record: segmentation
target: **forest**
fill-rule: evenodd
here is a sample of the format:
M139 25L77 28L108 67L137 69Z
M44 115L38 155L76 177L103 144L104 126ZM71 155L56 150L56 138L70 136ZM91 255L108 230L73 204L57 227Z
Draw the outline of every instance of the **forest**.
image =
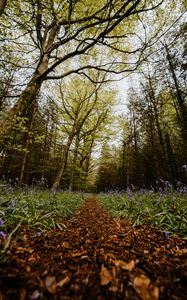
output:
M187 0L28 0L0 0L0 300L108 300L185 300L187 293L187 116L187 12Z
M82 1L32 1L9 1L3 13L3 3L7 2L2 0L0 35L1 42L0 79L0 180L23 186L41 185L52 189L93 191L124 190L129 186L140 188L158 188L168 181L176 188L187 183L187 145L186 66L186 41L187 27L185 19L185 1L127 1L123 4L119 1L104 1L96 5L94 1L90 1L82 8Z

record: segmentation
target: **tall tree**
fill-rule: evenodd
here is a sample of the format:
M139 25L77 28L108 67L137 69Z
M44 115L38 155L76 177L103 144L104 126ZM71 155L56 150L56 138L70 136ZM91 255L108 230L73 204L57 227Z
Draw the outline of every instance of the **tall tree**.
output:
M20 2L12 1L8 13L10 13L10 24L18 25L18 29L22 30L25 37L30 37L30 42L33 46L31 51L37 62L36 67L32 75L30 80L13 107L7 114L1 123L0 140L2 143L6 136L11 129L18 116L27 116L34 100L45 80L52 79L63 78L73 73L84 74L87 76L86 70L91 68L118 73L125 69L124 60L129 53L136 53L142 50L138 47L131 51L126 47L121 48L120 44L126 37L122 28L125 28L129 19L132 24L136 17L141 12L147 11L159 6L162 1L129 0L124 2L115 0L109 1L105 0L94 2L89 0L83 1L75 1L39 0L35 1L29 0ZM101 54L107 53L110 49L113 57L109 60L105 57L101 64ZM122 57L121 62L115 59L118 52ZM94 60L95 53L99 53L100 60ZM100 47L102 51L98 51ZM155 4L151 5L152 1Z
M7 0L0 0L0 17L4 11L5 8L7 3Z
M187 143L187 106L185 102L185 95L181 90L179 84L174 66L174 60L173 60L168 47L166 43L165 46L165 48L167 56L166 56L168 61L169 67L170 73L171 71L171 76L173 81L176 93L177 106L178 106L181 119L182 130L182 134L184 138L184 139Z
M69 150L75 138L77 137L77 147L78 147L81 135L82 128L88 123L90 122L90 118L96 111L98 106L101 111L101 107L103 106L102 102L105 103L106 107L112 103L108 97L104 102L101 92L101 86L103 89L102 94L104 90L102 79L100 83L94 83L86 85L87 80L76 80L72 81L67 88L66 93L62 91L62 83L60 86L60 92L62 104L62 110L65 112L63 117L65 122L64 126L67 136L67 140L64 146L63 159L59 170L54 181L52 189L57 189L64 174L67 162ZM90 135L94 129L90 129ZM77 154L75 152L75 159ZM100 77L104 79L102 75ZM101 124L98 122L99 126ZM108 104L105 102L108 101Z

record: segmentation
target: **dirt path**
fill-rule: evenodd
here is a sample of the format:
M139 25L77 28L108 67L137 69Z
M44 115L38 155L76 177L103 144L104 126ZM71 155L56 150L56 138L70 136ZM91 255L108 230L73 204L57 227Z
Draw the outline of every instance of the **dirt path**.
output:
M102 299L140 299L149 300L166 299L183 300L187 299L187 253L186 242L178 239L171 239L167 240L164 236L145 226L134 229L129 223L111 217L100 207L95 198L88 200L67 224L67 229L63 232L54 230L42 235L23 230L21 235L15 238L8 253L8 261L0 264L0 300L53 299L83 299L87 300Z

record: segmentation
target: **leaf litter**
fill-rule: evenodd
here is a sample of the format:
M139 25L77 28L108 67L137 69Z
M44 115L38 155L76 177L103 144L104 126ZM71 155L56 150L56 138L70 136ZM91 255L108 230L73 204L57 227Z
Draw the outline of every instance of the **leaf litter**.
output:
M166 299L181 300L186 299L187 291L187 242L176 237L168 239L163 235L150 227L143 225L133 228L130 221L111 217L98 203L94 197L87 200L80 210L69 220L65 222L65 231L59 231L57 228L39 235L32 231L28 231L22 226L12 240L9 248L6 252L6 258L0 262L0 300L9 300L66 299L87 300L118 299L151 300ZM0 246L3 247L3 239Z

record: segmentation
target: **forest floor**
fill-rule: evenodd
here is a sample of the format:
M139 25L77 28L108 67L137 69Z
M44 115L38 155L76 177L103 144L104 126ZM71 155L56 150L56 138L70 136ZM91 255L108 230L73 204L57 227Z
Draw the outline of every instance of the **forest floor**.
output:
M6 254L6 260L0 262L0 300L53 299L99 300L106 299L141 299L146 300L169 299L187 299L187 241L175 237L169 238L149 227L144 225L133 228L128 220L111 217L99 204L94 196L86 201L82 207L75 213L71 219L65 222L67 227L64 231L52 230L41 234L34 231L29 231L22 227L15 235Z

